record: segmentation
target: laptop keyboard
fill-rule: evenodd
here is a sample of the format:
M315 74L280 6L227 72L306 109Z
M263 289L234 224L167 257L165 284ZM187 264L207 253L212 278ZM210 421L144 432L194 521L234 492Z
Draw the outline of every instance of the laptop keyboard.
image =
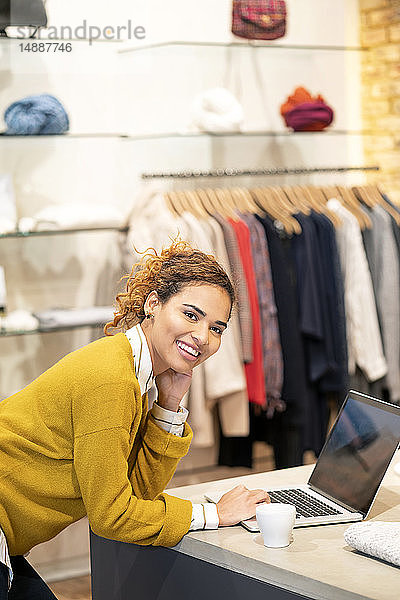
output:
M289 503L295 505L296 509L296 518L303 517L314 517L327 516L341 514L341 511L335 509L323 502L317 499L303 490L299 489L286 489L288 490L268 491L272 503Z

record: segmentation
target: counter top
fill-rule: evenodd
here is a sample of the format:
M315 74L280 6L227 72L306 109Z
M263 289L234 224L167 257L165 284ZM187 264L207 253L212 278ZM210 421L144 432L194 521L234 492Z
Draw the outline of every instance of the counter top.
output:
M206 531L195 531L188 533L174 549L179 552L297 593L317 600L398 600L400 596L400 569L376 559L358 553L346 544L343 535L349 523L294 529L294 543L287 548L273 549L264 547L261 535L249 532L239 525ZM241 482L250 489L306 483L313 469L313 464L299 467L168 489L169 494L188 499L194 502L204 502L204 491L215 490L227 491ZM383 521L400 521L400 476L395 473L394 466L400 457L398 452L385 477L368 519Z

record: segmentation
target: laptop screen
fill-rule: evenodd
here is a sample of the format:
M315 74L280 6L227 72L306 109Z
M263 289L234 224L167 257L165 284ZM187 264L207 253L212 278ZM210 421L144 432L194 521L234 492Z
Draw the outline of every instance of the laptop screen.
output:
M350 391L332 428L309 481L311 486L365 515L368 513L383 477L400 440L400 407Z

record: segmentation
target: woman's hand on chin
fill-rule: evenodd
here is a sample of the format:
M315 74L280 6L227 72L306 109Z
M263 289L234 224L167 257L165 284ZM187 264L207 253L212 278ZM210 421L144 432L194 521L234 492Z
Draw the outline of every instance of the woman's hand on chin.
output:
M158 404L164 408L176 412L178 411L181 400L188 390L190 386L192 376L192 372L186 373L179 373L170 368L165 371L156 377L156 384L158 391Z

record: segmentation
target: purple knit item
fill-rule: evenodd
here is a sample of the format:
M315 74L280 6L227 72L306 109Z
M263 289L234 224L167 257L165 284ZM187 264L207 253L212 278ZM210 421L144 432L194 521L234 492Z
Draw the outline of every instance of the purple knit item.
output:
M295 131L306 131L321 130L323 129L332 123L334 115L333 111L327 104L320 102L307 102L298 105L283 115L287 126L291 128Z

